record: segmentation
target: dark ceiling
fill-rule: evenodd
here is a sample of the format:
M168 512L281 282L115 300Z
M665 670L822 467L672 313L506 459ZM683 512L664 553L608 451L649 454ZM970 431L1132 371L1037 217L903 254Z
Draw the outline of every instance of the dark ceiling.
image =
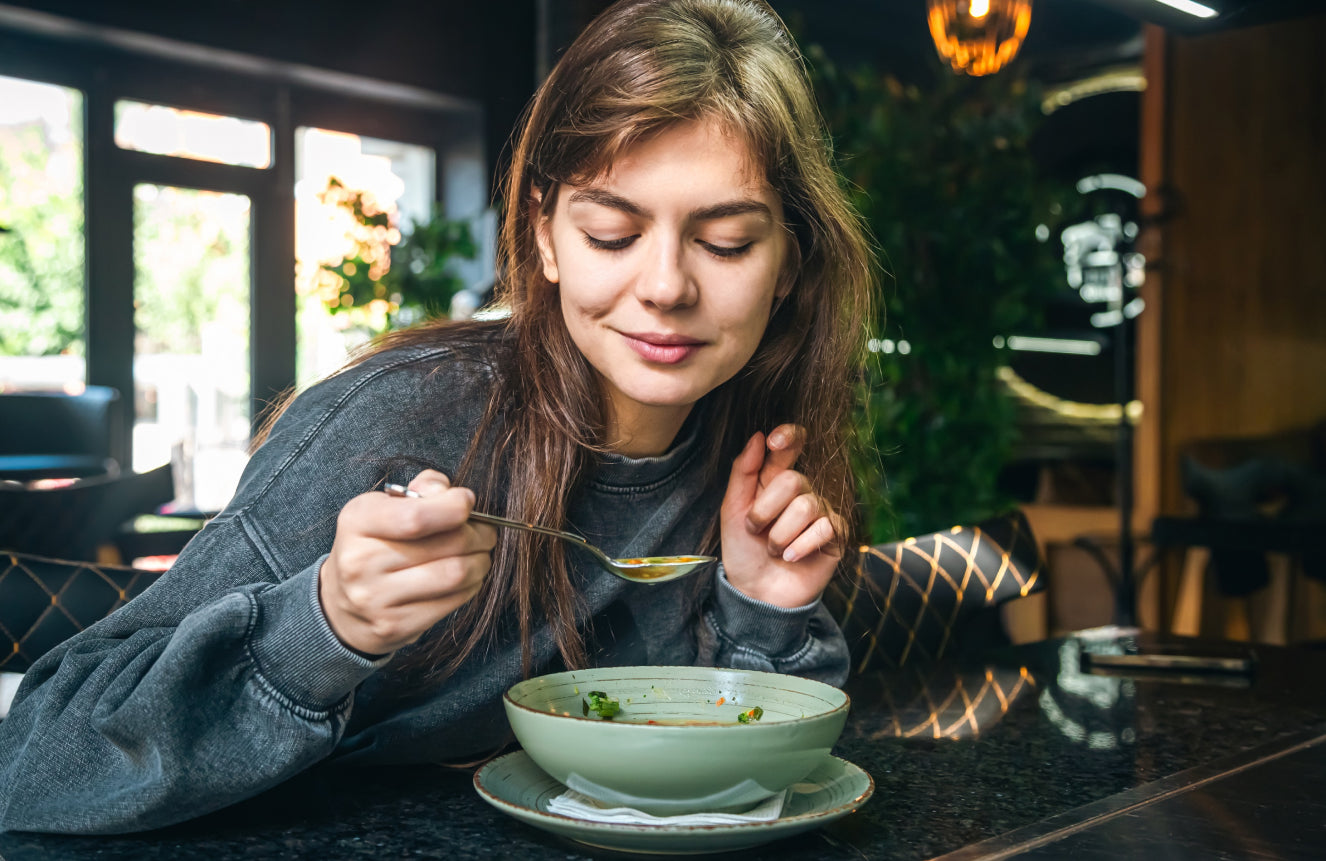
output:
M819 44L838 65L852 66L866 64L909 80L922 78L940 67L927 26L925 0L771 0L771 4L782 14L804 45ZM1080 67L1093 67L1139 56L1142 23L1134 17L1080 0L1036 0L1033 8L1032 25L1018 61L1028 72L1051 79L1070 77Z
M25 13L49 20L73 22L65 37L96 41L100 29L161 36L178 44L203 46L381 80L477 100L486 106L489 150L494 159L539 76L539 58L555 56L609 0L504 0L479 4L469 0L400 0L371 10L358 0L220 0L207 4L181 4L173 0L135 0L108 4L105 0L0 0L0 51L4 50L5 22ZM1182 33L1247 25L1323 10L1324 0L1203 0L1224 12L1215 22L1200 22L1151 0L1035 0L1030 33L1015 65L1031 76L1051 84L1074 80L1102 67L1138 59L1144 21ZM770 0L805 45L818 44L840 66L869 65L912 82L942 71L925 22L926 0Z
M1326 7L1324 0L1202 0L1221 14L1207 21L1179 12L1155 0L1034 0L1031 28L1017 62L1032 76L1052 82L1074 78L1083 71L1140 56L1142 27L1149 22L1181 35L1194 35L1323 11ZM926 23L926 0L770 0L805 44L820 44L839 65L867 64L910 80L925 75L938 66Z
M533 54L540 7L547 13L544 29L553 55L611 0L504 0L498 3L475 3L471 0L401 0L372 10L355 0L217 0L210 4L182 4L169 0L108 3L103 0L0 0L0 9L20 7L89 24L119 28L416 85L464 96L483 96L485 81L504 66L521 68L517 75L532 88ZM1210 23L1173 11L1156 0L1035 0L1031 29L1019 61L1032 75L1051 81L1139 54L1142 23L1146 20L1186 34L1323 10L1323 0L1203 0L1224 13ZM805 44L819 44L840 66L866 63L909 80L929 73L937 64L925 20L926 0L770 0Z

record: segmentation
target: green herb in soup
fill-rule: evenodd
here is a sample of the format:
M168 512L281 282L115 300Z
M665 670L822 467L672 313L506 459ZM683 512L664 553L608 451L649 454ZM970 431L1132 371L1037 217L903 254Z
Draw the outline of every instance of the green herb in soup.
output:
M760 720L762 718L764 711L761 707L757 706L747 711L741 712L738 716L739 723L749 723Z
M582 699L582 714L587 717L592 712L602 719L610 720L621 711L620 702L615 698L608 697L605 692L597 691L589 691L586 699Z

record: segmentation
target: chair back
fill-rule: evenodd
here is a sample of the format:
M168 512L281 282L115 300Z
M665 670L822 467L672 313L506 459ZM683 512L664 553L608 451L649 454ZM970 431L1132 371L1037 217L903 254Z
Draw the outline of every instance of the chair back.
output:
M42 654L115 610L144 590L159 577L160 573L119 566L100 565L14 553L0 553L0 672L24 672Z
M174 498L172 467L166 464L148 472L103 476L80 480L66 486L46 489L30 489L20 485L0 484L0 551L10 551L87 562L96 561L98 548L112 542L121 525L139 515L153 512Z
M876 668L897 668L918 660L937 660L965 648L1003 639L997 608L1006 601L1044 590L1043 561L1026 517L1019 511L972 526L963 526L887 544L861 547L852 577L832 582L823 599L841 626L851 649L854 674Z
M32 478L82 476L115 471L120 466L115 459L119 453L118 426L119 393L116 389L103 386L88 386L81 393L72 395L62 392L13 392L0 394L0 458L15 468L5 470L5 477L23 480Z
M1266 552L1287 550L1282 533L1297 526L1299 532L1320 531L1326 521L1326 421L1312 427L1258 437L1205 439L1191 442L1180 451L1181 480L1185 495L1195 506L1198 514L1189 534L1211 550L1207 568L1224 596L1241 597L1263 589L1271 580ZM1326 566L1317 553L1299 551L1306 574L1326 581ZM1158 518L1152 529L1163 544L1173 530L1170 518ZM1233 541L1237 530L1240 538L1264 534L1264 541ZM1300 542L1315 548L1315 541Z

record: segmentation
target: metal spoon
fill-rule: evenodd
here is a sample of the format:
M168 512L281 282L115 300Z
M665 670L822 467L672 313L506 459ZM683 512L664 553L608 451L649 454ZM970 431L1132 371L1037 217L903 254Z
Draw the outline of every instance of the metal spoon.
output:
M556 537L570 542L589 552L600 565L605 570L627 581L645 583L659 583L679 578L710 562L716 561L715 557L695 555L681 556L663 556L614 559L584 539L572 533L517 521L477 511L470 511L470 519L498 526L524 530ZM383 490L391 496L418 498L420 494L399 484L386 483Z

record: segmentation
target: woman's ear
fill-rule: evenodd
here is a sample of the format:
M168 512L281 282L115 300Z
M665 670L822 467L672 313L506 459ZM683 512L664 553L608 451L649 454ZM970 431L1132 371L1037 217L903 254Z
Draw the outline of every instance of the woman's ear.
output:
M531 191L530 212L530 223L532 224L545 278L551 283L555 284L559 283L559 272L551 237L551 216L543 214L541 205L542 201L542 192L536 188Z

